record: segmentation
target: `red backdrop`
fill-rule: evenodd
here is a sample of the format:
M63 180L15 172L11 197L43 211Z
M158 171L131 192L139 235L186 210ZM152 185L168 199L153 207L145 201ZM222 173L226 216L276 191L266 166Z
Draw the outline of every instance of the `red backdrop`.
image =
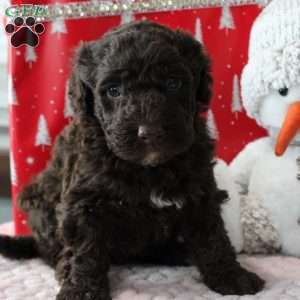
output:
M120 16L83 19L65 20L59 23L45 22L45 33L41 35L39 47L31 48L24 45L18 48L11 48L9 70L11 78L12 92L10 98L10 129L12 150L11 154L12 168L13 198L30 179L44 168L56 136L70 120L70 113L65 95L65 86L69 75L72 53L81 40L92 40L98 38L111 28L120 24L121 20ZM263 130L257 127L254 121L250 120L241 109L239 80L241 72L247 60L248 43L251 26L260 11L259 7L255 5L229 7L227 11L223 8L203 8L180 11L175 11L151 13L140 13L133 16L137 20L146 18L174 28L181 28L194 34L198 39L202 39L213 61L214 95L212 107L208 117L210 126L214 135L218 137L218 156L228 162L249 142L265 134ZM14 205L14 216L17 234L24 234L28 233L25 216ZM15 3L32 3L32 1L15 1ZM51 1L34 1L39 4L52 2ZM71 1L58 1L62 3Z

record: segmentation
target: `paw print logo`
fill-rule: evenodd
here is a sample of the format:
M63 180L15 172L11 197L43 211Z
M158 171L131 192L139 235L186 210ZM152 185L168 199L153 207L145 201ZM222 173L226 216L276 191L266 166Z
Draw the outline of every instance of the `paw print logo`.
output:
M5 28L6 32L11 35L11 45L14 47L18 47L25 44L29 46L34 47L38 46L39 42L39 35L43 33L45 29L43 24L41 23L36 23L36 22L35 18L31 17L27 17L25 20L23 17L16 17L12 23L8 23Z

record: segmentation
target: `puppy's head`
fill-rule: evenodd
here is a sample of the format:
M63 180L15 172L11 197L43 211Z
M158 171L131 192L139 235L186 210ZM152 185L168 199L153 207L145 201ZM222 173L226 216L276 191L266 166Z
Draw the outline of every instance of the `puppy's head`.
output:
M198 113L207 109L211 96L211 88L210 63L201 45L186 33L175 31L151 22L137 22L119 28L105 35L101 40L83 45L79 49L70 83L70 94L76 113L96 117L100 123L106 137L107 145L119 158L147 166L155 166L170 160L175 156L185 151L192 145L195 134L195 119Z

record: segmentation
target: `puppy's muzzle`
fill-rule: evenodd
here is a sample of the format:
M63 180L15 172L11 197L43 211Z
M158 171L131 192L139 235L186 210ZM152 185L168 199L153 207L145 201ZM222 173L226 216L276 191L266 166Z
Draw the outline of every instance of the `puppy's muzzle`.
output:
M156 144L156 143L161 141L165 137L165 133L163 129L160 127L159 126L141 125L138 129L138 137L143 143L148 144Z

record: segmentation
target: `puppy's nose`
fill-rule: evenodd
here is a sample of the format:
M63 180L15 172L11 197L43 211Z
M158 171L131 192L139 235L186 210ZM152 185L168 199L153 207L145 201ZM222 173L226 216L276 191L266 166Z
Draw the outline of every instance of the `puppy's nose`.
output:
M152 127L144 125L140 125L138 129L138 136L142 141L146 143L150 143L154 141L156 141L162 138L164 134L162 129L157 127Z

